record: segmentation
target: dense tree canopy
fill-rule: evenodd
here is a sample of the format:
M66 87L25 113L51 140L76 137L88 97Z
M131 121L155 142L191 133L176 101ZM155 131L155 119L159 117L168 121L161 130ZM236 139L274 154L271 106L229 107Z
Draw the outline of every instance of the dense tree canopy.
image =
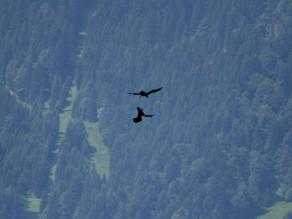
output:
M175 1L157 0L102 0L85 2L80 0L45 0L25 3L21 0L2 0L0 10L0 212L0 218L60 218L183 219L205 218L214 219L255 218L264 214L279 202L290 207L281 211L281 218L291 218L292 184L292 5L291 0L235 1L226 0L218 1L194 0ZM137 105L155 116L136 125L132 122ZM152 89L161 86L165 87L160 92L147 98L131 96L127 92Z

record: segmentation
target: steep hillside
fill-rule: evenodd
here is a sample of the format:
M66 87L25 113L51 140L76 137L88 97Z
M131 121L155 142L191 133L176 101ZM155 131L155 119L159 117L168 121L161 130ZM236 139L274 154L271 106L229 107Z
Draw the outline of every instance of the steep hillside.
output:
M100 218L149 219L206 218L210 219L290 218L292 210L292 114L292 4L290 0L238 1L223 1L187 0L183 1L103 0L88 3L78 0L44 1L26 4L19 0L3 1L0 14L1 41L0 66L0 140L0 218ZM137 106L143 107L146 112L155 116L137 124L132 122ZM147 90L163 86L161 91L145 98L130 95L126 93L143 89Z

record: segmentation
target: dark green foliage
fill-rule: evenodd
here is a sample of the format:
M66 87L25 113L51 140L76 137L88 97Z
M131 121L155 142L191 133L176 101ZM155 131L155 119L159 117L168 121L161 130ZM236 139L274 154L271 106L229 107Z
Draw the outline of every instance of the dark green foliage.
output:
M0 100L0 218L82 218L161 219L178 218L239 219L254 218L279 199L290 202L292 195L292 75L292 4L290 0L238 1L167 1L163 0L151 1L136 0L120 1L105 0L85 2L79 0L39 1L25 4L20 0L3 0L0 9ZM104 141L110 152L110 172L108 178L97 173L93 161L95 150L89 143L84 121L98 122ZM147 90L161 86L165 88L157 95L153 95L148 99L129 96L127 92L143 89ZM136 106L140 106L155 116L136 126L131 119L136 113ZM38 213L27 212L29 193L41 199L41 206ZM76 98L68 98L73 84L78 88ZM59 115L67 111L66 119ZM281 197L276 195L276 191L281 191ZM284 218L291 218L290 212Z

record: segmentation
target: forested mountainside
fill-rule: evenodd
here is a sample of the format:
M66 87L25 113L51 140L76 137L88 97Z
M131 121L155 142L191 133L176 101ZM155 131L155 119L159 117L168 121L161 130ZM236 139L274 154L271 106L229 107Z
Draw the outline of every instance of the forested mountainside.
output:
M47 0L25 2L21 0L1 0L0 17L0 218L49 219L53 218L150 219L288 219L292 217L292 2L288 0L237 1L227 0L208 1L204 0L129 0L125 1L111 0L86 1L76 0ZM138 106L154 116L135 125L131 119L136 115ZM146 98L129 95L142 89L149 90L161 86L163 90Z

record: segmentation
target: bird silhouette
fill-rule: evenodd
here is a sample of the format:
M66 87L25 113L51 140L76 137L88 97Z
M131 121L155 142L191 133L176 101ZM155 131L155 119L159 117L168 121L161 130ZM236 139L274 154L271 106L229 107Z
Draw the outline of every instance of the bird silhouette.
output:
M149 95L156 92L160 91L163 87L159 87L161 88L151 90L148 92L146 92L142 90L138 93L129 93L127 94L137 95L142 96L140 97L144 96L148 98L148 94Z
M133 118L133 122L136 123L143 121L142 120L143 115L145 117L153 117L153 115L149 115L148 113L148 115L144 113L143 108L142 109L138 107L137 108L138 112L137 117Z

